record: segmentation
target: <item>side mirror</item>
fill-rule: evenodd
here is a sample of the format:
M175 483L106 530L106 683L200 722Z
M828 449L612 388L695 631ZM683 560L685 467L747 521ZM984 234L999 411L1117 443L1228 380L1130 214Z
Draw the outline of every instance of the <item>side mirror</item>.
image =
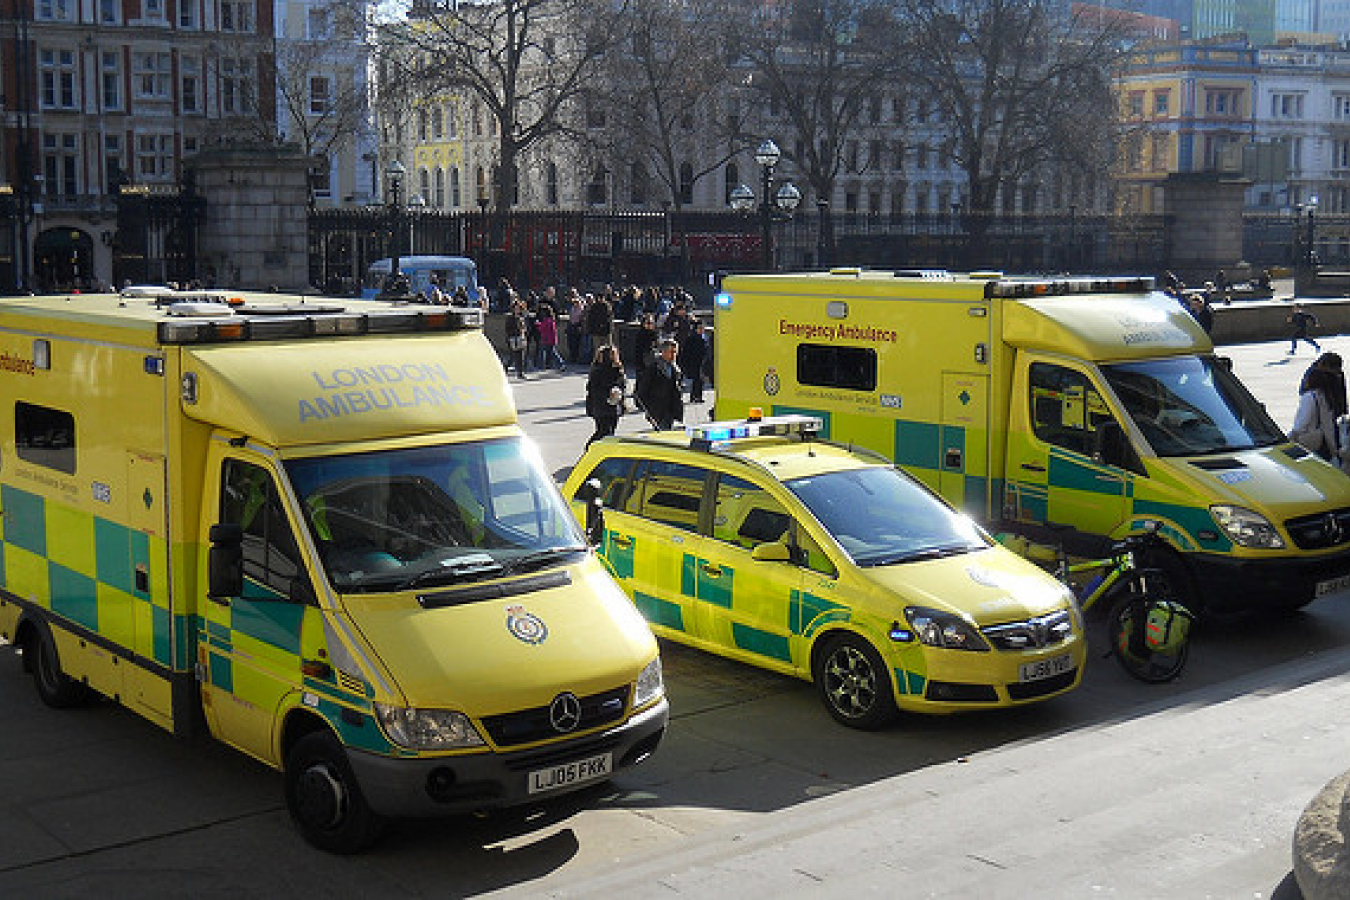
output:
M593 546L598 546L603 542L605 527L604 523L602 495L603 491L603 485L598 479L592 478L584 482L577 496L586 503L585 533L588 543Z
M787 545L780 541L772 541L756 545L751 551L751 560L774 562L791 562L791 554Z
M229 598L239 596L243 590L243 527L235 523L217 523L210 528L209 538L211 545L208 552L208 599L225 602Z

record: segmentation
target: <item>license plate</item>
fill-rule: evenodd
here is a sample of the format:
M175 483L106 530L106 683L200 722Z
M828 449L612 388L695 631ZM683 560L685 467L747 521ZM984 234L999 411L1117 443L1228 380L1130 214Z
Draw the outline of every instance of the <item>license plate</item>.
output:
M607 777L612 773L612 753L602 754L529 772L528 792L532 794L549 791Z
M1317 584L1315 590L1315 598L1320 598L1330 594L1335 593L1350 587L1350 573L1340 577L1323 581Z
M1023 664L1019 667L1019 681L1025 683L1053 677L1072 670L1073 662L1071 653L1059 656Z

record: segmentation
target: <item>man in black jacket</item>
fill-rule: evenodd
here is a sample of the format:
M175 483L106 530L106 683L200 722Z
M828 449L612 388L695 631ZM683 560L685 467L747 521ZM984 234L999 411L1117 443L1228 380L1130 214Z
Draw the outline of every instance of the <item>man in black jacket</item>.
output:
M675 421L683 421L683 404L681 386L683 375L676 361L678 346L675 340L667 337L658 342L656 355L640 372L636 390L636 397L649 420L657 430L669 430Z

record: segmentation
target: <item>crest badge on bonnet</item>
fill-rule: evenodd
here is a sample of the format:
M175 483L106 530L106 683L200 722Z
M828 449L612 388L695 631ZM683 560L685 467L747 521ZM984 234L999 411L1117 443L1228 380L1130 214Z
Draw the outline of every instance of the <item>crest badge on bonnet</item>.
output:
M507 627L511 634L523 642L530 644L539 644L546 640L548 633L548 628L542 620L520 606L510 606L507 611Z

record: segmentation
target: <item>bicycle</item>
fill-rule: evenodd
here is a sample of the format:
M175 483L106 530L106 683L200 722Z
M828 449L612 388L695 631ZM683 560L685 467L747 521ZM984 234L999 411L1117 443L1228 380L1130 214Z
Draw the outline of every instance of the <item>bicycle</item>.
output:
M1107 557L1071 561L1060 540L1053 548L1033 544L1024 537L1012 537L1010 547L1043 566L1050 559L1054 560L1053 574L1073 591L1083 613L1107 598L1108 655L1112 655L1128 674L1147 683L1166 683L1178 677L1188 661L1190 629L1196 615L1177 599L1162 570L1139 563L1139 559L1147 560L1151 551L1167 547L1156 531L1157 523L1150 523L1143 532L1134 533L1113 544ZM1076 583L1087 573L1095 573L1085 584Z

